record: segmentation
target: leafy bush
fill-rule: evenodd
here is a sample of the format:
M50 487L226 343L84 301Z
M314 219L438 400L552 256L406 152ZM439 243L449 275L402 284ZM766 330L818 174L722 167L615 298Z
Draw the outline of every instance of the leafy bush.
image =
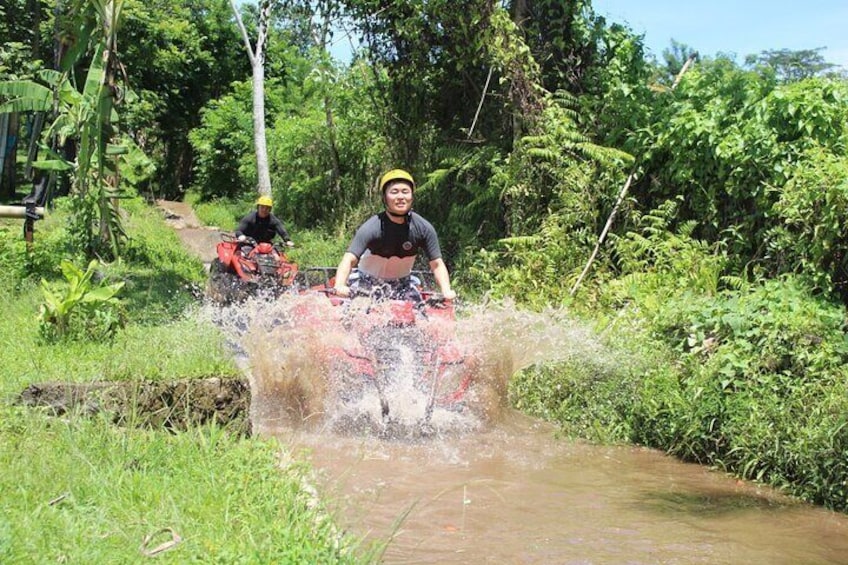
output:
M793 170L791 177L784 187L774 208L779 221L770 234L770 247L775 261L782 271L805 273L816 281L818 286L825 291L837 290L844 303L848 304L848 235L848 158L836 155L820 147L814 147L806 152L803 159Z
M848 348L844 328L844 310L813 294L803 280L791 277L713 296L682 294L672 297L657 311L652 325L655 336L676 349L680 357L680 376L662 374L646 379L640 402L633 407L633 440L662 448L685 459L721 466L745 477L788 488L806 498L842 510L848 508L844 495L848 466L839 462L835 450L844 447L845 412L844 387L848 379Z
M63 258L76 262L85 261L80 253L73 251L68 239L67 227L68 223L67 198L60 198L55 201L55 208L47 213L45 218L35 223L34 244L28 250L23 238L21 222L16 221L0 225L0 283L6 284L11 288L19 288L38 281L42 278L51 279L61 275L59 264Z
M201 126L190 131L188 136L197 156L194 187L204 200L219 197L229 198L236 197L246 189L255 185L256 175L251 106L251 84L247 81L235 84L233 93L212 101L201 112ZM266 86L268 110L273 110L274 90L270 81Z
M753 257L761 261L767 232L779 224L771 212L795 164L807 150L818 145L837 154L844 151L848 110L848 88L843 81L814 78L786 85L777 85L772 75L742 69L729 59L721 57L714 60L703 60L684 76L677 89L657 99L652 124L637 131L634 136L641 140L644 174L631 193L649 208L656 208L664 200L685 194L680 216L682 221L697 221L694 237L710 242L724 239L740 271Z
M640 376L624 359L615 362L584 358L578 361L534 366L515 375L510 382L510 398L513 406L527 413L557 422L565 434L605 443L627 441L631 436L629 413L631 405L638 400Z
M616 266L621 270L622 275L596 291L605 295L603 301L618 307L633 299L649 318L652 312L671 295L675 295L681 292L692 292L713 295L719 290L722 272L727 264L727 256L721 244L712 245L693 238L694 222L677 223L679 199L667 201L656 209L644 214L633 213L634 227L622 236L612 237Z

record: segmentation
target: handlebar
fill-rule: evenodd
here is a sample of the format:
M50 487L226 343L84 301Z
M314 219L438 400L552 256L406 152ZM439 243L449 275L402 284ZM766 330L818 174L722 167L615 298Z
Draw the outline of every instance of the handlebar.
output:
M334 296L343 299L352 299L358 297L367 297L376 302L387 297L383 295L386 291L378 285L370 290L360 289L351 289L351 296L346 297L339 296L335 288L329 287L316 290L329 296ZM410 302L431 307L440 308L445 308L452 304L454 300L445 298L442 294L430 293L425 297L422 296L420 300L410 300Z

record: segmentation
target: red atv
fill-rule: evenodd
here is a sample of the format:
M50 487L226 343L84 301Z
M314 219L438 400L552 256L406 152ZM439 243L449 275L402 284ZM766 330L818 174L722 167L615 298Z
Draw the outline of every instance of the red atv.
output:
M399 290L387 284L374 285L368 291L360 291L349 299L336 296L333 290L335 268L307 268L298 274L298 287L304 292L322 292L333 306L332 325L344 331L348 339L329 347L327 355L336 395L342 408L349 407L347 427L372 427L373 420L367 413L376 411L378 405L381 431L410 425L418 431L432 430L435 423L434 413L439 412L442 420L446 412L459 413L465 410L466 397L477 370L475 357L461 346L455 335L455 312L453 303L443 299L428 286L429 273L414 272L412 279L419 282ZM316 312L304 310L298 314L301 321L307 323Z
M209 295L218 302L229 303L242 300L252 295L265 292L277 296L291 288L298 271L298 265L289 261L282 249L268 242L258 243L250 237L240 241L232 234L222 233L222 241L216 245L217 258L212 261L210 268Z

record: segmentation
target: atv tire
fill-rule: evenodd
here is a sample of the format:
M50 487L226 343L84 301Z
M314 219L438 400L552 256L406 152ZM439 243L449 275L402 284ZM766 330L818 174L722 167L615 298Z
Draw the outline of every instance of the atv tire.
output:
M242 297L241 285L237 276L229 271L217 257L211 262L210 267L209 277L207 285L207 297L214 302L221 305L228 305L239 301Z
M210 264L210 275L213 275L227 272L227 268L223 264L217 257Z

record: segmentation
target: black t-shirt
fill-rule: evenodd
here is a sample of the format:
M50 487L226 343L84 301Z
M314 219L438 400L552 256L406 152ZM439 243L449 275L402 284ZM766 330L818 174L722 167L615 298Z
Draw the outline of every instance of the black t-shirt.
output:
M244 235L252 238L259 242L271 242L275 235L279 235L284 241L289 241L289 235L280 220L275 215L271 214L264 218L258 216L258 211L254 210L243 218L235 232L236 236Z

